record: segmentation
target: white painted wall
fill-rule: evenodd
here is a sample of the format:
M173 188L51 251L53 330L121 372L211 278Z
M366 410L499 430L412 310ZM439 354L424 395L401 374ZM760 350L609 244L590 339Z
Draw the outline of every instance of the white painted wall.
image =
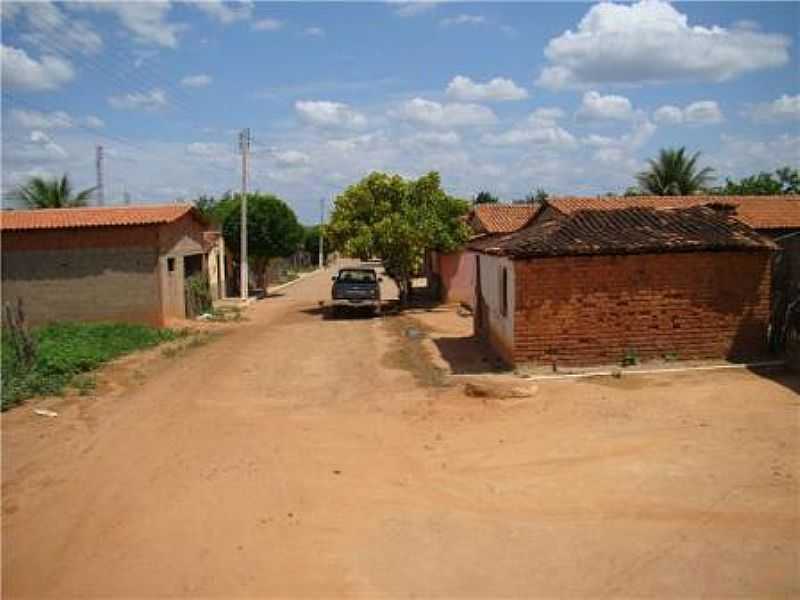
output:
M480 254L480 270L482 294L487 308L489 323L487 323L496 336L501 337L509 349L513 349L514 331L515 291L515 277L513 261L508 258L484 254ZM504 266L507 270L507 295L508 299L506 316L501 315L501 283L502 279L501 270Z

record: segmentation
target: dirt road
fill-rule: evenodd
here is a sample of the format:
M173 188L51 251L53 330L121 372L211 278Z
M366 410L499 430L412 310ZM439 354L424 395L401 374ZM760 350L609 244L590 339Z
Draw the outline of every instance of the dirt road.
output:
M458 387L424 387L406 370L395 368L405 340L394 335L386 319L322 320L317 302L327 296L329 279L316 275L255 306L247 322L215 342L170 360L164 358L120 394L54 401L59 418L34 417L29 405L3 415L3 597L81 598L232 597L437 597L796 596L800 594L798 488L798 378L780 375L767 378L743 371L541 384L535 396L512 403L465 397Z

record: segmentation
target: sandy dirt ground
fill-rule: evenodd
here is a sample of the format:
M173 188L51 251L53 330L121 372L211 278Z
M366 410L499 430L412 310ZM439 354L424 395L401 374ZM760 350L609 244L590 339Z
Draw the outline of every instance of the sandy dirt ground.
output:
M158 350L110 366L98 396L54 399L28 404L3 415L2 568L4 598L454 597L798 597L800 593L798 486L800 455L798 377L777 373L766 376L745 371L660 375L526 384L531 395L512 399L468 397L460 384L421 362L429 348L406 333L406 318L327 320L317 304L328 296L330 278L319 274L251 307L246 320L211 343L166 358ZM33 406L54 408L57 418L34 416Z

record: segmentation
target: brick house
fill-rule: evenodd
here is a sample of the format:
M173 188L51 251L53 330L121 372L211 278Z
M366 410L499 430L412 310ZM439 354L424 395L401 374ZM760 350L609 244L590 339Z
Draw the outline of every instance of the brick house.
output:
M116 320L141 322L161 326L170 318L184 318L186 314L184 281L188 276L207 270L206 243L203 237L208 225L192 205L161 205L4 211L0 214L3 299L10 302L22 297L29 321L34 324L58 320Z
M468 248L462 248L450 253L428 252L426 273L429 279L437 281L442 301L450 303L460 303L474 308L475 272L475 253ZM510 233L523 227L533 219L541 205L488 203L476 205L467 216L467 223L474 233L476 239Z
M736 359L757 356L765 352L770 305L770 262L777 245L724 212L700 205L670 209L636 207L606 210L578 210L558 218L538 220L518 232L474 242L469 246L479 255L477 261L475 326L477 335L485 337L509 364L526 363L573 365L618 363L628 351L644 359L672 355L682 358L721 358Z
M708 205L726 211L732 216L773 241L779 246L779 251L773 254L772 275L772 312L771 321L773 333L783 329L788 304L795 298L800 297L800 195L750 196L719 196L695 195L690 196L589 197L565 197L548 200L536 217L536 222L543 222L553 218L561 218L586 209L599 210L634 207L667 208L684 208L693 206Z

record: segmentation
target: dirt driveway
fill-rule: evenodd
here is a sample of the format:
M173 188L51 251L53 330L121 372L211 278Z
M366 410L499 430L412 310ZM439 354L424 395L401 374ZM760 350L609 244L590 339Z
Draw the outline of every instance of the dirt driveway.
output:
M513 403L468 397L457 387L424 386L401 364L405 339L384 319L322 320L316 303L327 296L329 279L316 275L255 306L248 322L215 342L170 360L161 357L146 377L113 394L56 401L59 418L34 417L30 404L3 415L3 597L81 598L232 597L538 597L699 596L796 597L800 595L798 485L800 455L798 378L780 374L767 378L745 371L545 383L534 396Z

